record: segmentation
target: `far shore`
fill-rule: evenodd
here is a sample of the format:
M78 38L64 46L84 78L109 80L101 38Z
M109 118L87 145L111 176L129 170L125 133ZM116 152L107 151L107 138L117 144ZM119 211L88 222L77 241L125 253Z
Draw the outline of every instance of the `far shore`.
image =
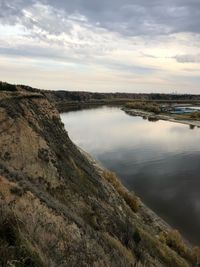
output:
M141 110L135 109L122 108L122 110L128 114L128 115L135 116L139 116L144 117L153 121L154 120L163 120L178 123L185 124L194 127L200 127L200 121L194 120L189 120L177 119L172 115L160 114L156 114L154 113Z

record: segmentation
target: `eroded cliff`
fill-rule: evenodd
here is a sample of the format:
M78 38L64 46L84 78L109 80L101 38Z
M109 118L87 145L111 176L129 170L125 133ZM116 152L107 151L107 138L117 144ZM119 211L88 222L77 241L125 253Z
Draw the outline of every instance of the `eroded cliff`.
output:
M92 266L96 267L113 266L125 267L132 266L194 266L197 261L197 254L185 245L178 247L182 243L172 238L170 244L168 234L169 228L148 213L141 202L135 207L131 201L137 201L136 197L130 193L108 172L98 171L88 158L84 156L70 140L60 119L58 112L42 91L32 92L22 87L2 87L0 94L0 266L83 266Z

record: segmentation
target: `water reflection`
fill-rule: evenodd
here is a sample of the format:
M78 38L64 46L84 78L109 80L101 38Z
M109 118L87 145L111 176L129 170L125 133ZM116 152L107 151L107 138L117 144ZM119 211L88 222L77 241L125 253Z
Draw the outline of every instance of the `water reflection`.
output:
M181 230L185 237L195 243L200 244L200 236L198 236L200 221L200 163L200 129L194 128L192 132L188 126L164 121L150 122L139 117L132 117L117 108L104 107L96 109L79 111L62 114L62 119L65 124L71 138L75 143L90 153L108 168L118 173L124 184L130 189L136 191L147 204L161 216L175 227Z

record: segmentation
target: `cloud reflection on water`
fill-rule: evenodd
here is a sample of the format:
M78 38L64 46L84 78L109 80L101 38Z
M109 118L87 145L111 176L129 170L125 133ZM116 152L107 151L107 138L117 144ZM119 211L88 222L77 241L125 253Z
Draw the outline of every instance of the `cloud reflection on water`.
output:
M200 239L197 235L199 229L200 219L200 196L199 192L200 184L200 166L199 162L200 156L200 129L196 128L191 131L188 126L164 121L150 122L139 117L132 117L127 115L118 108L112 108L105 107L101 108L72 112L66 114L62 114L62 119L65 124L71 138L75 143L90 153L108 168L117 172L125 185L131 190L135 190L148 205L175 227L181 230L188 239L200 245Z

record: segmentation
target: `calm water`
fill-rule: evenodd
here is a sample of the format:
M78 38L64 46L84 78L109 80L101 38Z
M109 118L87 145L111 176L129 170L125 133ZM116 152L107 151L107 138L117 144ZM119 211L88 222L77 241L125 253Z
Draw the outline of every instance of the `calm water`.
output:
M108 168L116 172L125 186L130 190L134 190L144 202L174 227L179 229L182 234L189 240L194 243L200 245L200 138L200 129L196 128L192 130L188 126L164 121L150 122L139 117L133 117L126 114L118 108L103 107L101 108L71 112L62 114L61 117L72 140Z

